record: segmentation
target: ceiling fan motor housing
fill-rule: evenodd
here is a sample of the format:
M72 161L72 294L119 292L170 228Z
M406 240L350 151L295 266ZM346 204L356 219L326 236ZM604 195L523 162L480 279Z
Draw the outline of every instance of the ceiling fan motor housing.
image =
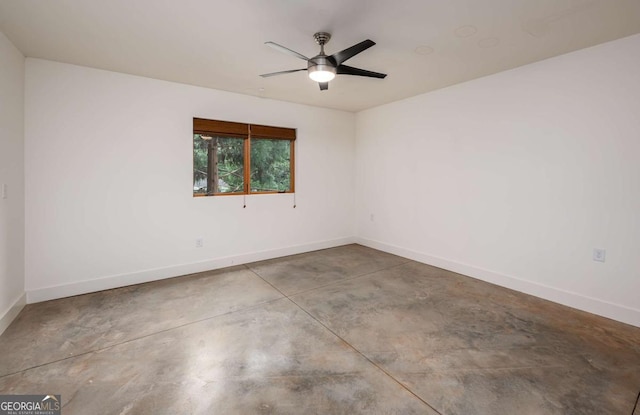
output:
M312 58L308 60L308 69L317 71L318 70L331 71L335 73L336 66L336 62L329 56L323 55L319 55Z

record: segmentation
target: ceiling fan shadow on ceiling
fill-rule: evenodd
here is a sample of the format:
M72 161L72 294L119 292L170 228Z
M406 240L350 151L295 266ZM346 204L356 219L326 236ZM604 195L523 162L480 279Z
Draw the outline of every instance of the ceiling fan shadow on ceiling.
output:
M375 42L368 39L341 51L329 56L325 54L324 45L330 40L331 34L324 32L314 33L314 37L321 49L317 56L310 58L274 42L265 42L265 44L279 51L298 58L307 61L307 68L288 70L259 75L264 78L284 74L308 70L309 77L313 80L319 83L320 90L328 90L328 83L337 75L352 75L384 79L387 75L382 73L374 72L345 65L343 63L354 56L375 45Z

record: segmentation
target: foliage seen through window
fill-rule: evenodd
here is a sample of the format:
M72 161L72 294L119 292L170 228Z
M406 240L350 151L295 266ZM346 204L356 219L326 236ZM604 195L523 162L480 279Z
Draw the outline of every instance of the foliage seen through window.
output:
M256 126L220 121L194 119L193 150L193 172L194 196L258 193L276 193L293 192L293 149L295 137L295 130L276 127ZM257 131L258 136L251 136L252 126Z

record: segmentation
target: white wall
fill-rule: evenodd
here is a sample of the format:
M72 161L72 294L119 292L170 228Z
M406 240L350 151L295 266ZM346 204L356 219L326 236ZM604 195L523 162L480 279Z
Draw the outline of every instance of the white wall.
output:
M640 326L640 103L640 35L637 35L362 112L357 115L357 229L359 242L639 326ZM593 262L592 251L595 247L607 249L606 263Z
M355 234L354 207L355 114L322 109L29 58L26 64L25 116L26 180L26 285L29 302L70 295L352 242ZM248 196L245 210L242 196L192 198L192 117L198 117L297 128L296 159L297 208L293 209L293 196L284 194ZM195 239L204 237L204 248L195 248Z
M17 314L25 303L24 290L25 285L24 272L24 74L25 58L0 31L0 333L2 333ZM1 198L2 184L6 185L6 198Z

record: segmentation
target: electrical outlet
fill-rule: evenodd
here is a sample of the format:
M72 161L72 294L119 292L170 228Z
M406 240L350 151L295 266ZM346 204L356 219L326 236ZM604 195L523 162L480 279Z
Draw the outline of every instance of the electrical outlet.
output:
M204 245L204 239L202 238L197 238L195 242L196 248L202 248Z
M373 222L374 222L375 218L374 214L372 212L370 215L370 221Z
M605 262L606 256L606 250L604 249L594 248L593 253L593 260L596 261L601 262Z
M7 199L8 197L7 188L7 184L2 184L1 189L2 199Z

